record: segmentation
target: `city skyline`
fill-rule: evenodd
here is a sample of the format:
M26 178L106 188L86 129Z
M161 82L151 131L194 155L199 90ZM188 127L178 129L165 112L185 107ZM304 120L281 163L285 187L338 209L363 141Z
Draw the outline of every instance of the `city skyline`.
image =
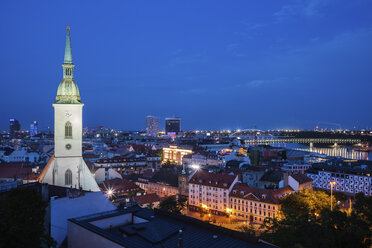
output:
M60 3L39 2L38 4L23 2L23 8L17 9L18 3L7 2L1 11L2 28L8 39L1 39L3 61L0 66L7 92L0 100L0 104L7 107L1 109L0 130L9 130L9 118L15 118L21 122L22 129L27 128L32 121L37 120L41 130L53 125L51 102L61 79L65 30L67 24L72 27L75 68L75 77L83 94L82 98L87 105L83 119L84 127L101 125L122 130L134 130L145 129L145 117L152 114L159 117L162 130L164 118L175 115L182 118L182 129L228 129L257 127L261 129L288 128L313 128L317 125L327 125L335 128L366 128L372 126L372 121L368 113L372 74L368 67L372 61L372 18L368 12L372 4L365 1L348 2L344 1L313 1L291 1L282 5L273 1L269 4L237 2L228 10L220 3L209 2L196 4L183 2L145 3L116 2L112 5L103 5L96 2L90 3L91 12L83 17L78 14L88 6L81 3Z

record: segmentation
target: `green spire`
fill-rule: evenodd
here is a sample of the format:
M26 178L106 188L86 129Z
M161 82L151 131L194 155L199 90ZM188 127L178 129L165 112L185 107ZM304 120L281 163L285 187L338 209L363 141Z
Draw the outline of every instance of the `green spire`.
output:
M71 27L67 26L66 42L65 51L64 60L64 64L71 64L73 63L72 59L71 44L70 32L70 28Z
M69 25L67 28L66 43L64 59L64 63L62 64L63 70L63 79L58 88L57 93L56 99L56 103L61 104L81 104L79 90L76 84L73 79L73 73L74 65L72 61L71 46L70 30Z

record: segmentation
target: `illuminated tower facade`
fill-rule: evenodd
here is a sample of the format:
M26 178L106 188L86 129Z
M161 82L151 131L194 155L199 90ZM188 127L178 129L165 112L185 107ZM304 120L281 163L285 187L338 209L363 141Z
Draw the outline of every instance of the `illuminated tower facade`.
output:
M44 170L39 180L44 183L66 187L79 188L90 191L99 191L99 188L93 176L84 161L82 155L82 110L84 105L81 101L79 90L77 85L73 79L73 75L74 65L72 59L70 31L70 27L67 27L66 43L63 67L63 78L58 88L56 100L53 105L54 109L54 131L55 153Z

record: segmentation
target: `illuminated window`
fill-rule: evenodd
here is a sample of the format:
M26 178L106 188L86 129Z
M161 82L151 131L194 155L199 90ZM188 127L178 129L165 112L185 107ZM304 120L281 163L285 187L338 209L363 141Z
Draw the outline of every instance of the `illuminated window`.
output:
M72 173L70 169L67 169L65 173L65 185L72 185Z
M71 139L72 137L72 124L68 121L67 123L66 121L65 128L65 138L67 139Z

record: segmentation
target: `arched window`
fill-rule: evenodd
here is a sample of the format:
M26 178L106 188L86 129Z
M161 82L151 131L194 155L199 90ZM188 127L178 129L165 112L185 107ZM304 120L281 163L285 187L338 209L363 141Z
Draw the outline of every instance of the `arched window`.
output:
M67 139L71 139L72 137L72 124L68 121L67 123L66 121L65 128L65 138Z
M67 169L65 173L65 185L72 185L72 173L70 169Z

